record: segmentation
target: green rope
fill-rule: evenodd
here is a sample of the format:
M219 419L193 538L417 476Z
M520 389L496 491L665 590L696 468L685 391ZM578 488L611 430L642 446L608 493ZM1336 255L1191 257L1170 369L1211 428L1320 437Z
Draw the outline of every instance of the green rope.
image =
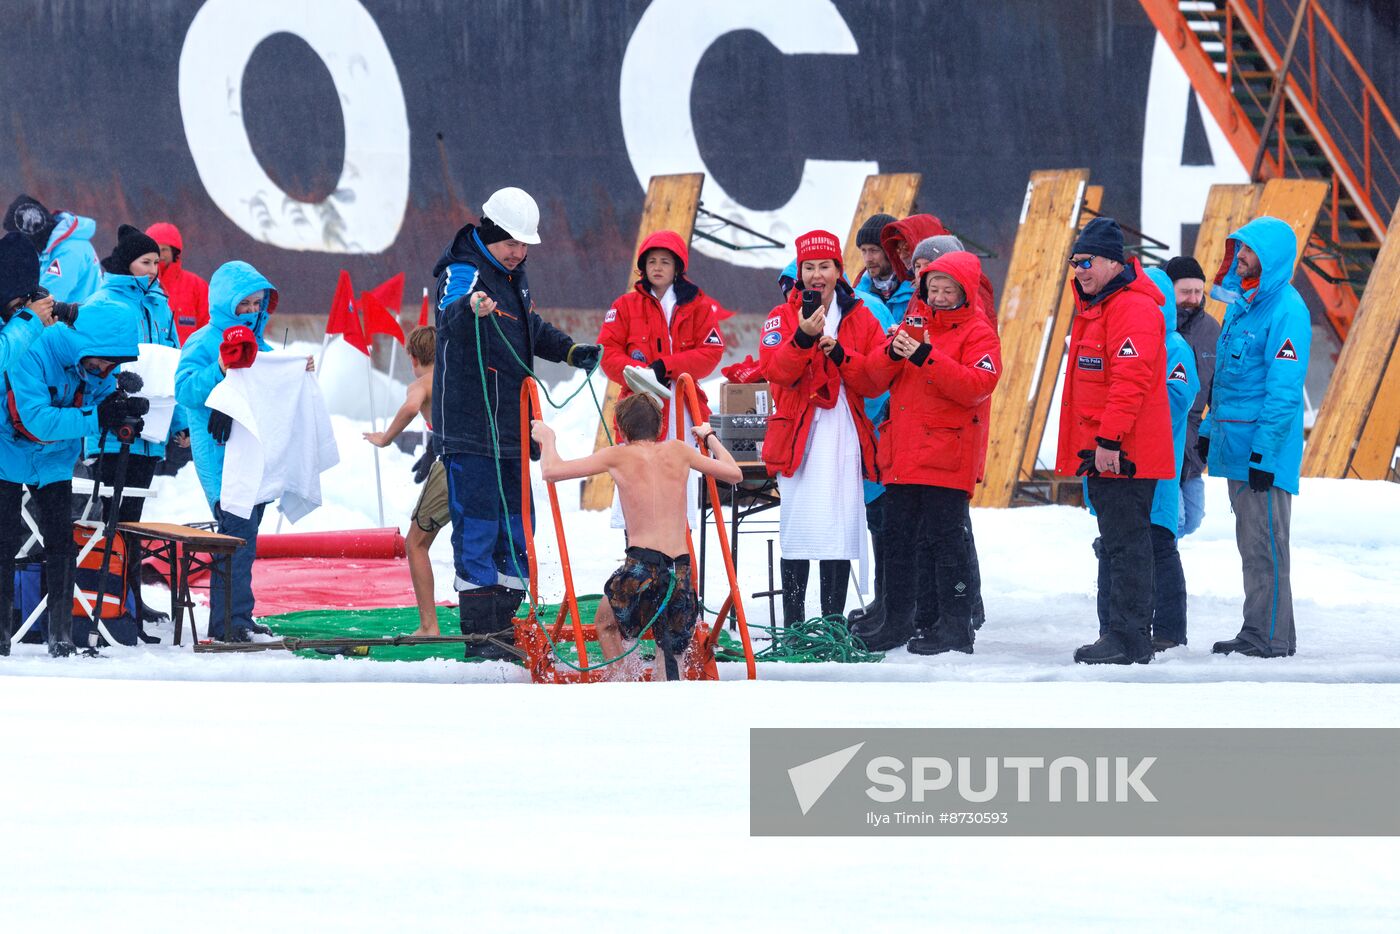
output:
M853 663L880 662L884 654L869 651L862 640L850 630L843 616L833 614L826 617L814 617L794 625L774 627L750 624L749 629L770 633L768 645L754 651L755 660L762 662L809 663L826 662ZM722 630L715 654L716 661L736 662L745 660L742 645Z
M528 581L528 575L518 564L501 466L501 455L498 426L489 399L481 339L480 322L481 316L473 314L478 368L494 455L493 459L502 514L508 517L505 526L512 563L519 579ZM641 646L642 637L648 633L669 603L676 583L674 568L670 568L666 596L632 646L621 655L594 665L577 665L560 652L559 644L551 639L548 630L538 618L538 602L536 594L530 593L531 617L549 646L555 659L576 671L582 673L599 669L625 659ZM526 373L535 378L546 400L556 409L566 405L585 388L580 386L561 403L554 402L532 369L516 353L493 315L492 322L510 354ZM592 369L586 375L584 385L589 388L602 419L602 407L598 403L596 392L592 392Z

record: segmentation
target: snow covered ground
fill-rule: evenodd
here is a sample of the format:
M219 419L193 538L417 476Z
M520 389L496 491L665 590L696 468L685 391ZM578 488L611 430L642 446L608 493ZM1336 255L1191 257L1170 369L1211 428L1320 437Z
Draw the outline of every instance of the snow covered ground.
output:
M1236 633L1242 587L1223 481L1209 481L1206 525L1182 544L1190 601L1190 645L1148 666L1103 670L1070 664L1070 652L1094 633L1093 519L1062 506L974 513L989 618L972 657L925 659L895 651L881 665L765 665L752 685L728 665L725 684L529 686L515 665L303 659L276 654L201 656L168 645L110 650L106 659L50 660L39 647L19 646L1 665L0 725L11 806L0 831L0 912L6 930L334 929L379 930L713 928L800 930L1006 926L1029 928L1393 929L1400 918L1400 843L1392 839L749 839L747 730L776 726L1400 726L1400 486L1310 480L1294 506L1293 557L1299 656L1267 661L1210 656L1210 642ZM362 419L335 417L343 463L325 476L326 506L287 531L376 526L371 449L359 439ZM560 490L579 592L595 592L621 557L622 540L603 514L579 513L574 484ZM147 516L182 522L208 517L192 471L162 482ZM381 451L386 521L403 527L415 497L408 454ZM590 450L596 417L587 392L552 416L566 457ZM744 535L740 573L745 594L766 588L765 534ZM546 600L562 593L548 514L538 532ZM433 551L440 597L451 598L451 547L443 536ZM329 394L356 371L333 351L324 370ZM767 603L748 600L750 620L767 621ZM710 593L723 590L723 569L711 564Z

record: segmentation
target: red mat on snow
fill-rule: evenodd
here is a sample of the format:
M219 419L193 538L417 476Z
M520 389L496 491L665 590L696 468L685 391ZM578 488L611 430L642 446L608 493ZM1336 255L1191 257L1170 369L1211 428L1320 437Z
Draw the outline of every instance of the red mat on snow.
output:
M258 616L317 609L370 609L411 606L415 603L403 539L396 528L323 533L259 535L258 559L253 563L253 586ZM208 573L196 575L191 582L195 588L208 588Z

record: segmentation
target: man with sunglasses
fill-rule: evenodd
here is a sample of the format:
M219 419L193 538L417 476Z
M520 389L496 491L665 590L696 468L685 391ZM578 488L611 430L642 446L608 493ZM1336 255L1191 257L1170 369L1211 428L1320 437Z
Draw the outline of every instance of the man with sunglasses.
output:
M1125 257L1122 230L1114 219L1096 216L1079 234L1070 256L1076 303L1062 404L1056 469L1059 474L1088 476L1088 492L1095 507L1103 550L1112 574L1107 633L1074 653L1074 661L1089 664L1150 663L1154 581L1150 513L1157 480L1176 477L1169 401L1166 391L1164 297L1133 257Z

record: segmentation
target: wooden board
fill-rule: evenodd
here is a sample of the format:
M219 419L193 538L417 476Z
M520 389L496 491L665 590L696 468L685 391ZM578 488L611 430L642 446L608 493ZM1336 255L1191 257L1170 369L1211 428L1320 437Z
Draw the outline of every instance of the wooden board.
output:
M635 261L636 253L648 237L661 230L674 230L688 245L692 236L704 178L703 172L651 177L649 184L634 249L629 258L629 266L623 291L631 289L637 277ZM610 475L601 473L584 481L581 497L581 507L586 510L600 510L612 508L614 485ZM595 452L609 445L608 429L620 389L617 384L609 382L602 417L595 436Z
M973 502L979 506L1008 507L1021 471L1038 383L1035 377L1044 354L1046 333L1063 294L1068 259L1089 174L1087 169L1036 171L1030 177L998 314L1004 373L993 397L988 454L984 483L978 488Z
M1052 401L1058 383L1075 306L1075 294L1073 288L1073 277L1066 271L1062 296L1046 341L1046 353L1039 372L1037 389L1021 467L1022 477L1034 476ZM1090 185L1085 190L1083 207L1096 213L1102 205L1103 186ZM1093 216L1081 209L1079 229ZM1053 470L1054 464L1046 465Z
M1356 316L1343 347L1304 452L1303 473L1307 476L1342 478L1386 479L1400 429L1400 356L1397 352L1397 335L1400 331L1400 237L1394 227L1383 243Z
M921 173L892 173L867 176L844 246L844 267L849 281L853 284L858 281L863 265L859 248L856 243L857 233L865 220L875 214L886 213L898 219L908 216L912 211L921 181Z
M1217 185L1210 188L1196 242L1194 255L1204 272L1207 285L1206 311L1218 321L1222 321L1226 305L1209 298L1209 289L1224 255L1225 245L1230 234L1255 216L1254 209L1264 186L1260 184Z
M1271 216L1285 221L1291 226L1297 238L1297 249L1295 257L1295 270L1304 253L1316 223L1318 215L1330 189L1330 182L1316 179L1272 179L1266 183L1253 212L1253 217Z

